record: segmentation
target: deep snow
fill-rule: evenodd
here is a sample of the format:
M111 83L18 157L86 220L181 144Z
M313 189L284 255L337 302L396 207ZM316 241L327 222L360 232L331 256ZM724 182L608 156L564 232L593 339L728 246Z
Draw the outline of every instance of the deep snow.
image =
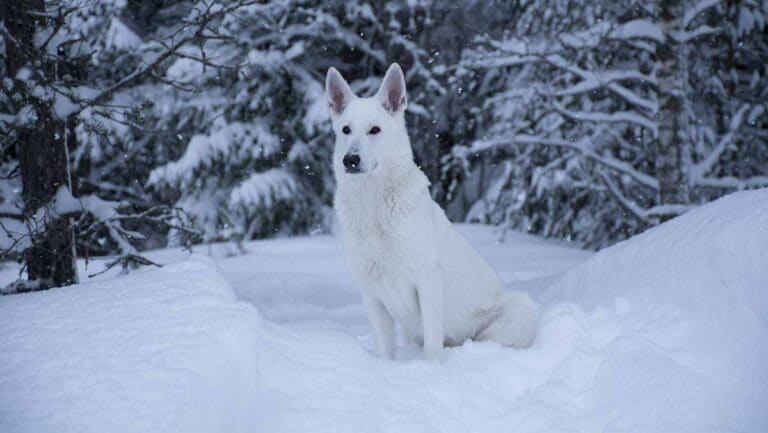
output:
M763 432L768 424L768 245L768 189L731 195L595 255L521 234L510 234L503 245L488 227L460 226L508 287L527 291L544 306L539 338L532 349L515 351L487 341L448 349L440 362L424 362L417 347L406 347L394 363L373 357L370 333L357 291L347 277L337 240L323 236L247 243L245 255L228 245L200 246L192 256L177 250L153 251L152 258L170 265L117 278L107 275L74 287L0 298L0 431L5 432L293 432L425 431L444 432L596 432ZM10 267L0 272L1 283L13 278Z
M252 364L257 355L258 315L253 306L237 302L231 290L210 262L201 258L167 266L161 270L138 272L130 276L37 293L2 297L0 305L0 432L213 432L248 431L253 422L251 400L258 381Z

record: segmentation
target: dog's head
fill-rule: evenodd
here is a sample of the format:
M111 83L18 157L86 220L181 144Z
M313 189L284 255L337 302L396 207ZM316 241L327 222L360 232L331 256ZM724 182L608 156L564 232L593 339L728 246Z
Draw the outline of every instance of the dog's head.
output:
M406 160L412 160L412 153L405 126L404 117L407 101L404 75L398 64L391 64L377 93L373 97L362 98L355 95L345 80L335 68L329 68L326 79L326 93L330 109L333 127L336 137L333 161L336 175L364 173L372 173L380 167Z

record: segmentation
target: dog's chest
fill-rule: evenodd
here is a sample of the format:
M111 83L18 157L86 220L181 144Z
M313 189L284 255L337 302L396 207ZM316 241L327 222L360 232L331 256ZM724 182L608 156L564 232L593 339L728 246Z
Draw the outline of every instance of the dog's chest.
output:
M389 286L406 285L411 278L411 269L413 261L410 257L410 253L413 249L407 236L403 233L392 231L379 231L377 227L373 234L367 238L364 249L351 249L356 256L353 261L357 262L358 272L362 272L364 278L370 282L384 283Z
M412 256L417 249L412 226L415 204L396 189L382 188L353 195L341 194L337 197L337 210L342 227L347 255L354 274L368 284L394 286L409 285L415 260Z
M418 297L416 293L418 260L413 253L418 250L413 238L403 226L388 225L389 221L374 218L370 220L368 226L364 224L357 226L358 230L350 230L345 242L348 259L351 269L356 278L362 285L361 289L367 291L384 304L386 308L410 335L421 335L418 328L420 313Z
M370 282L397 279L404 279L409 272L409 266L413 261L409 256L414 249L413 238L406 221L400 218L392 218L372 213L361 219L350 221L346 224L345 239L346 249L355 272Z

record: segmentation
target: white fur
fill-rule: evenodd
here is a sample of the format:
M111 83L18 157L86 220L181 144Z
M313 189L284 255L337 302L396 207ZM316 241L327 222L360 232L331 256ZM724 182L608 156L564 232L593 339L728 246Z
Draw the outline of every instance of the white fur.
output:
M354 276L362 286L362 296L373 330L377 352L382 357L393 358L395 350L394 325L396 320L410 340L423 343L425 357L438 357L444 345L458 345L469 339L497 341L501 344L518 348L531 346L536 334L537 308L528 296L519 292L505 293L497 276L465 239L456 232L442 210L430 197L427 178L415 164L404 120L406 106L404 77L399 66L392 64L376 96L362 99L354 95L338 72L332 68L328 73L326 88L336 140L333 163L337 184L334 206L340 222L347 258ZM360 173L348 173L342 161L346 153L360 154ZM378 126L382 132L370 134L372 126ZM345 126L350 127L348 135L342 132Z

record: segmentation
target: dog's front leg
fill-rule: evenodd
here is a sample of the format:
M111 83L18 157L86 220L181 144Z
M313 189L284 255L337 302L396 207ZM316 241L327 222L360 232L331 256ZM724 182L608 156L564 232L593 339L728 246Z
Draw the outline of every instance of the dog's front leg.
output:
M394 359L395 345L394 320L381 302L373 297L364 289L362 293L363 302L365 306L373 332L376 349L378 356L388 359Z
M438 359L443 349L444 338L443 315L443 289L440 274L437 272L433 272L423 276L417 287L421 312L424 338L424 354L427 359Z

